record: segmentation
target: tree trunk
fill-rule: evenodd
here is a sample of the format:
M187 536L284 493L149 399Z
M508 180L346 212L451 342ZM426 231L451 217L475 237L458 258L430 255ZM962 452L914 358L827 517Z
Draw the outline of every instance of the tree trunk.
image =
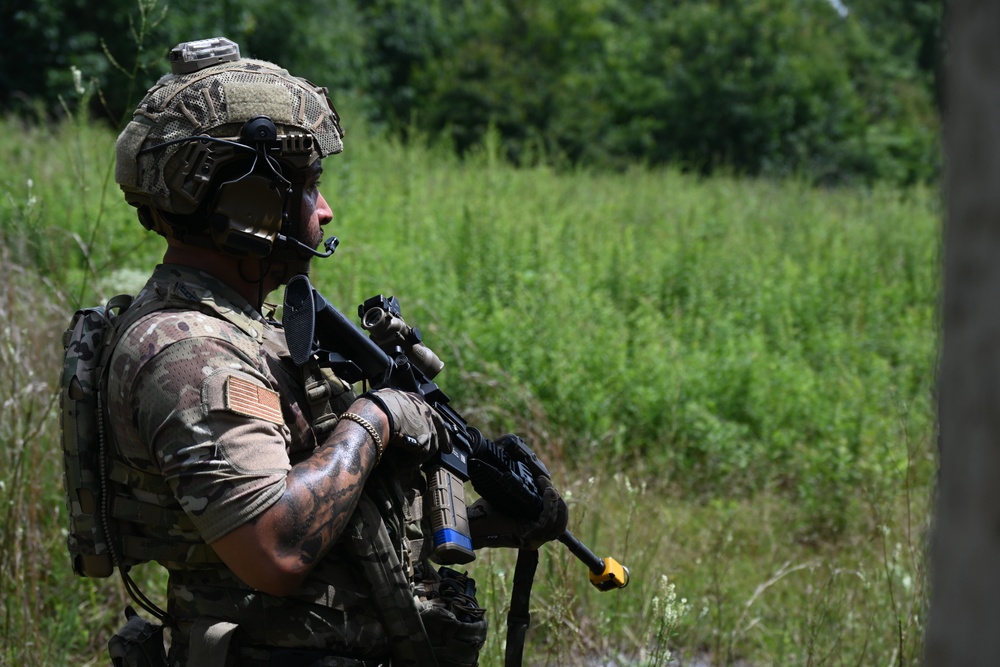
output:
M946 92L944 119L946 218L944 237L943 346L938 382L940 472L931 553L931 607L926 639L926 664L930 667L969 667L1000 664L1000 37L1000 3L995 0L954 0L948 2Z

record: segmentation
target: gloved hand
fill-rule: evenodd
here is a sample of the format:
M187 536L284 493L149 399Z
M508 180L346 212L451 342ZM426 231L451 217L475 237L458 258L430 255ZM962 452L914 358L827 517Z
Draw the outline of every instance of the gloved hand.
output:
M422 463L439 451L451 453L452 447L448 432L442 419L419 394L386 388L367 392L361 396L372 401L388 416L390 435L388 444L397 452L403 454L415 463Z
M534 550L539 548L542 544L560 537L566 530L568 519L568 511L566 505L548 477L540 476L534 480L542 494L542 510L537 519L521 519L508 516L496 509L487 501L481 498L468 508L469 525L474 549L486 547L503 547Z

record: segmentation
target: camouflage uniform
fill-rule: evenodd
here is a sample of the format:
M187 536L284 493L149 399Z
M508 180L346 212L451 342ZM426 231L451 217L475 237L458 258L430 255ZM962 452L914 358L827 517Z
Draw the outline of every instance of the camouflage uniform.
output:
M280 325L267 321L231 288L204 273L182 266L160 265L130 310L148 309L139 320L129 324L112 357L107 389L111 425L118 452L116 481L127 482L138 501L154 508L128 530L150 540L194 545L210 543L261 514L282 496L289 467L306 457L356 396L349 385L314 368L303 371L290 360ZM292 595L279 599L246 586L207 549L208 557L190 562L159 561L169 570L168 611L175 624L169 663L184 665L191 626L200 616L238 623L236 640L247 652L250 646L317 648L338 655L378 661L388 654L386 633L372 604L372 589L341 539ZM400 480L397 470L390 483L386 472L370 486L381 489L396 554L407 555L409 546L420 552L420 474L414 470ZM402 539L408 520L413 543Z
M169 570L168 611L172 623L170 663L182 666L201 646L207 619L237 628L234 638L242 664L359 665L346 658L382 663L391 650L394 666L472 667L485 640L486 622L470 594L472 582L463 575L437 586L437 571L426 564L430 527L421 514L425 484L419 469L388 456L372 472L341 537L290 596L277 598L248 587L222 563L209 544L260 516L282 498L291 467L308 458L356 398L350 386L315 365L296 366L290 358L280 325L268 321L231 287L193 268L162 264L119 320L104 393L115 451L96 495L107 501L120 567L154 559ZM116 179L145 227L183 245L206 248L232 258L263 258L286 267L289 275L307 271L313 239L301 237L308 223L306 187L316 161L343 151L344 132L326 91L268 62L240 58L236 45L222 38L182 43L170 52L171 71L149 90L116 143ZM279 650L315 650L311 656Z

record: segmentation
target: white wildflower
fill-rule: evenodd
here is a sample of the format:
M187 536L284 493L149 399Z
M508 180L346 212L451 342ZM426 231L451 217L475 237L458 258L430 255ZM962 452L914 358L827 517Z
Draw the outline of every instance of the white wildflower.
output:
M669 640L676 632L682 618L689 612L690 604L686 598L678 598L675 586L666 575L661 575L658 593L652 600L652 654L649 663L650 667L657 667L668 663L671 657L671 653L668 646Z
M79 95L83 95L85 91L82 82L82 71L75 66L71 66L71 70L73 79L73 83L75 91Z

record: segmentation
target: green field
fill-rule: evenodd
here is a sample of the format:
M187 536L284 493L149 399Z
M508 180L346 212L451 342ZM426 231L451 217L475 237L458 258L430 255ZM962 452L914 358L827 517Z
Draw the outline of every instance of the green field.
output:
M368 295L394 294L447 366L438 380L462 413L491 437L513 430L527 436L552 469L571 506L570 529L601 555L611 554L631 568L632 584L623 591L601 594L589 586L584 567L556 543L542 550L525 663L535 665L920 665L926 589L924 546L935 466L933 391L938 338L940 204L937 190L885 188L818 190L799 182L692 176L667 169L609 173L509 167L490 146L460 162L445 150L400 144L350 122L348 117L347 152L326 161L322 188L337 217L328 229L343 241L334 258L314 264L313 283L348 314ZM66 554L56 400L61 334L74 307L137 288L163 250L162 240L142 230L111 178L114 132L73 121L41 130L7 119L0 127L12 139L0 146L0 404L0 511L2 591L0 664L9 665L106 664L105 646L126 599L118 582L74 578ZM512 554L484 554L471 568L488 603L493 630L482 664L500 665ZM155 565L137 574L156 600L163 583Z

